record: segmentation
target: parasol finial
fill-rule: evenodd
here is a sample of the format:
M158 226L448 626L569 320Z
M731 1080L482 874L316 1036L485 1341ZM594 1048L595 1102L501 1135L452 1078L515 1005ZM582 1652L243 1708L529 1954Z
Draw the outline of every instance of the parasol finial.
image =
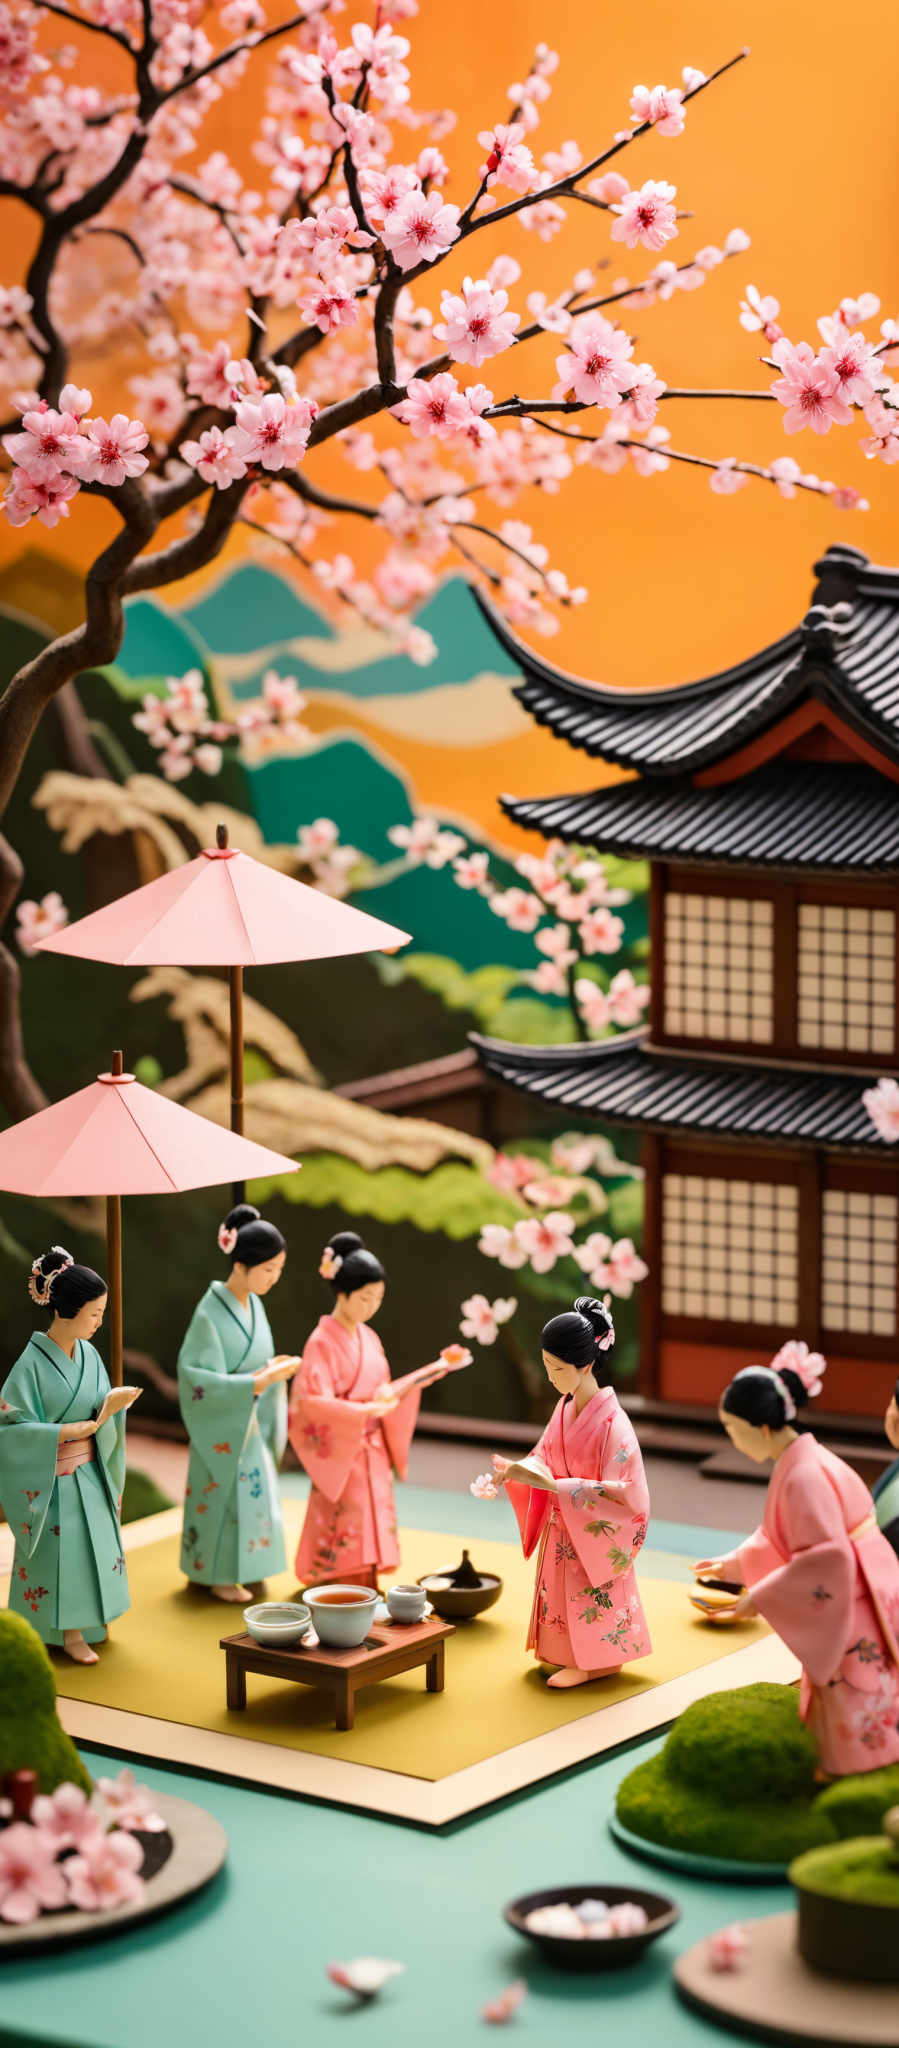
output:
M229 842L229 829L226 823L220 822L216 828L216 841L217 847L221 850L227 849Z
M113 1076L121 1076L123 1073L123 1054L121 1050L115 1050L112 1055L111 1066L110 1071Z

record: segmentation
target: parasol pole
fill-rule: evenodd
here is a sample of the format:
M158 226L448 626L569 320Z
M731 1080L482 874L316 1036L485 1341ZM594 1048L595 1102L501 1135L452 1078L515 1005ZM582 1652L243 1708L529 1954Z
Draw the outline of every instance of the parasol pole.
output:
M107 1271L109 1318L109 1376L111 1385L115 1387L123 1385L123 1323L121 1198L119 1194L109 1194L106 1199ZM112 1054L111 1072L115 1077L123 1073L123 1056L120 1050Z
M243 1027L243 970L241 965L230 965L229 971L231 1130L239 1135L244 1135L244 1050ZM216 830L216 844L223 852L229 845L229 830L227 824L219 823ZM235 1205L245 1200L245 1182L235 1182L232 1187L233 1201Z

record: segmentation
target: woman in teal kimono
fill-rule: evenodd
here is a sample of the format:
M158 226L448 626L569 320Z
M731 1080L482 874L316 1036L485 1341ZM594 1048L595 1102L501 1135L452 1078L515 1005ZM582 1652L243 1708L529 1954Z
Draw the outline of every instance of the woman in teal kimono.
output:
M47 1644L60 1648L79 1663L95 1663L98 1657L90 1645L105 1639L108 1623L130 1607L119 1514L125 1471L125 1410L137 1397L137 1388L111 1388L105 1367L91 1340L101 1325L107 1298L106 1280L57 1246L34 1263L28 1289L33 1301L52 1312L48 1331L34 1334L12 1369L0 1394L0 1499L16 1540L9 1603L11 1609L27 1618Z
M876 1482L872 1490L878 1527L899 1555L899 1455ZM892 1449L899 1454L899 1380L897 1382L884 1419L885 1433Z
M286 1244L281 1232L247 1203L232 1210L217 1234L219 1247L231 1261L228 1281L213 1281L195 1309L178 1357L180 1409L191 1440L180 1567L188 1578L224 1600L246 1603L265 1577L286 1569L286 1560L277 1472L288 1434L285 1381L299 1365L299 1358L273 1354L273 1339L261 1298L278 1282L286 1260Z

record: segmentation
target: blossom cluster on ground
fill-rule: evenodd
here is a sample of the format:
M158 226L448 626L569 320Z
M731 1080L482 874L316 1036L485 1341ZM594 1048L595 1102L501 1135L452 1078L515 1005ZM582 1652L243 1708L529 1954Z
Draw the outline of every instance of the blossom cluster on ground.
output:
M72 1908L88 1912L105 1911L137 1900L142 1896L144 1851L135 1834L161 1832L167 1824L155 1810L150 1792L135 1782L133 1771L126 1769L116 1779L100 1778L91 1796L72 1783L63 1783L50 1795L39 1795L33 1800L28 1818L12 1818L11 1802L0 1800L0 1920L15 1926L27 1925L44 1913Z

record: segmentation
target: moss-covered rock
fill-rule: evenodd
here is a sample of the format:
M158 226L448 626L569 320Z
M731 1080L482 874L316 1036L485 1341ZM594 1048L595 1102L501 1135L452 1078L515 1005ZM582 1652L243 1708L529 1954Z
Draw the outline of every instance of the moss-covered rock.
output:
M795 1859L789 1870L790 1881L798 1888L827 1897L853 1901L863 1905L891 1907L899 1911L899 1862L892 1845L883 1835L861 1837L813 1849Z
M61 1726L56 1709L56 1684L50 1658L40 1637L25 1619L11 1612L0 1612L0 1779L8 1771L24 1768L33 1769L38 1775L40 1791L48 1794L63 1782L73 1782L89 1792L92 1782L72 1742Z
M729 1800L747 1803L760 1799L769 1802L807 1797L813 1793L816 1762L815 1741L799 1718L797 1693L792 1687L773 1683L761 1683L727 1692L712 1694L690 1706L671 1730L664 1751L667 1776L703 1792L712 1791L719 1803Z
M818 1807L827 1816L832 1832L842 1840L856 1837L876 1835L887 1810L899 1803L899 1765L844 1778L835 1782L819 1795Z
M752 1863L788 1863L803 1851L833 1838L830 1823L808 1796L740 1801L722 1795L711 1782L704 1788L679 1779L667 1767L667 1747L660 1754L637 1766L624 1780L618 1791L616 1812L621 1824L646 1840L694 1854Z

